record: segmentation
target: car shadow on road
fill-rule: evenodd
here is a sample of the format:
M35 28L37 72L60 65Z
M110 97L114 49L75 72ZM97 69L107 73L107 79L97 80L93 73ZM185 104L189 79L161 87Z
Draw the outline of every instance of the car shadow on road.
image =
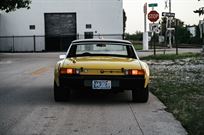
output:
M84 105L98 105L115 104L126 104L130 102L131 102L131 93L128 91L124 91L126 92L116 93L109 93L93 92L75 92L71 94L70 101L66 102L67 104Z
M6 99L7 105L15 105L19 104L30 105L53 105L57 104L66 105L107 105L107 104L111 105L124 104L131 103L132 101L131 95L131 91L126 91L118 93L112 93L86 92L72 92L71 96L69 101L59 102L55 102L54 99L53 87L51 86L34 86L36 87L32 87L32 89L28 87L22 87L18 89L15 93L16 94L9 95L12 96L12 100L10 99Z

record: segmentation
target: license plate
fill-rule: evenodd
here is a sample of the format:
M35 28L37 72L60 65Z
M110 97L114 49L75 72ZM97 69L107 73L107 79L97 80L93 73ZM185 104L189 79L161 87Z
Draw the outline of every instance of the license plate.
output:
M111 81L109 80L93 80L92 83L92 89L108 89L106 90L111 89Z

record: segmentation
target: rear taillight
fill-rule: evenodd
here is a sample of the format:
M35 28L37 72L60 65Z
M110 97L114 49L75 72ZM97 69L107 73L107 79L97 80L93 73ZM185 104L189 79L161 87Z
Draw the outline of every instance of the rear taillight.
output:
M131 70L131 75L144 75L145 73L145 71L143 70Z
M61 68L60 70L60 74L75 74L75 69L69 68Z
M143 70L133 69L129 69L131 70L126 70L125 73L125 75L144 75L145 73L145 71Z

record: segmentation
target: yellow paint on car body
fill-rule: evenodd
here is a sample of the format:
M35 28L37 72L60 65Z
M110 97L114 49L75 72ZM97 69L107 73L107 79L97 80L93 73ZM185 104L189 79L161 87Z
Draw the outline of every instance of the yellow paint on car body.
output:
M145 83L144 87L148 87L147 86L149 83L149 79L150 73L147 64L139 60L131 58L118 57L108 56L88 56L84 57L79 57L73 58L75 57L69 58L67 58L58 62L56 65L55 70L55 80L58 84L59 80L58 81L59 73L59 68L67 68L82 69L80 73L80 75L111 75L115 76L120 75L125 75L122 69L128 70L129 69L139 69L139 70L143 69L145 72Z

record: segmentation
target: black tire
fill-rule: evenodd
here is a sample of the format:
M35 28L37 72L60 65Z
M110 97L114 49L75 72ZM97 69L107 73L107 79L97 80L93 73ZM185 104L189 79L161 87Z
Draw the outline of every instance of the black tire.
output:
M56 102L65 101L69 101L70 99L70 90L68 89L62 88L57 86L55 82L54 83L54 99Z
M149 93L148 86L146 88L138 90L132 90L132 100L133 102L146 103L147 102L149 97Z

